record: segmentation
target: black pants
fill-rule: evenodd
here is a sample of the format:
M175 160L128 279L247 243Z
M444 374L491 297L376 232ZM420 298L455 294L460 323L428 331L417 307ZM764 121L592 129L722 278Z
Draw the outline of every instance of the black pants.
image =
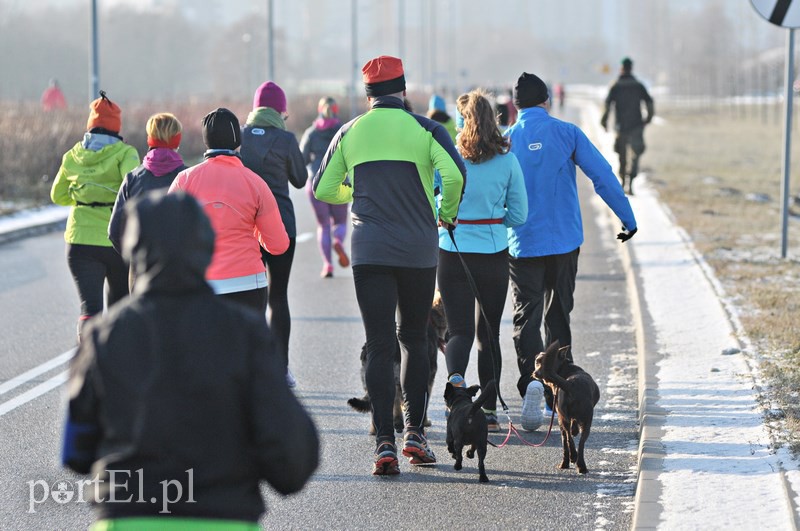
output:
M629 176L631 180L637 176L639 168L639 159L645 150L645 146L643 134L644 125L623 131L619 131L615 140L614 149L619 156L620 165L619 172L624 185L624 177ZM628 152L629 147L632 154L631 161L631 167L627 168Z
M266 267L268 276L267 320L274 337L278 354L288 367L288 350L291 327L291 319L288 298L288 284L295 250L296 238L289 238L289 248L282 255L273 255L261 248L262 260Z
M220 294L219 296L234 302L251 308L263 316L265 312L268 294L268 287L258 289Z
M464 375L468 366L470 353L477 329L478 363L478 375L481 389L494 379L499 387L502 362L499 339L500 324L509 285L509 258L506 250L493 254L461 253L473 278L490 327L489 332L481 314L481 306L476 306L476 300L460 259L456 253L440 250L437 277L446 317L449 337L445 352L448 374L458 373ZM496 394L483 405L485 409L496 409Z
M519 395L524 396L535 368L535 357L557 338L562 346L572 345L570 322L570 314L574 305L574 292L580 248L565 254L526 258L510 258L510 279L512 287L513 315L513 337L520 374L518 385ZM545 396L548 405L552 408L552 394L545 385ZM567 350L568 359L572 360L572 348ZM544 320L544 339L541 333L541 328Z
M67 262L79 294L81 315L79 325L79 330L82 322L93 316L102 312L104 308L104 286L107 282L107 305L110 306L128 295L128 268L121 256L114 248L94 245L74 244L67 244L66 251Z
M401 351L401 385L405 407L405 425L422 431L428 390L429 364L427 349L427 327L436 279L436 267L422 269L372 265L353 266L355 290L366 333L367 355L365 381L372 405L372 419L375 426L377 440L394 440L393 407L395 388L393 366L397 340Z

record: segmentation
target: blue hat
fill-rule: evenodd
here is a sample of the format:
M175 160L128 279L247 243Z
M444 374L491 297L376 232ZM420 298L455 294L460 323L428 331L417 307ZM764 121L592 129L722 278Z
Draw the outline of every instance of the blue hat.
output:
M431 110L435 110L439 111L446 112L446 104L444 99L440 96L435 94L430 97L428 109Z

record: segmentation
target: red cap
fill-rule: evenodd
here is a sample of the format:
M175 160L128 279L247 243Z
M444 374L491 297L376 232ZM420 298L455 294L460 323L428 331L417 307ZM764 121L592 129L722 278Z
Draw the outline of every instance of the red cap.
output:
M394 79L404 75L403 65L401 59L389 56L381 56L367 62L362 68L363 80L365 84L371 84Z

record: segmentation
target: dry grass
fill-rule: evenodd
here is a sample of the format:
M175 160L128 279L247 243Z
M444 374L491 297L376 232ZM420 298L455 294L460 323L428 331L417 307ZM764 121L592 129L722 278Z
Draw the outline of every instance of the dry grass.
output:
M697 248L712 268L739 312L740 320L754 346L766 386L761 396L777 444L787 444L794 453L800 453L800 306L800 206L794 200L800 190L796 174L791 184L788 259L781 259L781 206L783 127L777 120L766 121L754 114L749 117L736 116L726 109L688 110L661 106L659 113L666 123L647 130L648 151L643 158L644 167L661 198L670 208L679 224L689 233ZM792 159L794 168L800 161L800 149L793 148ZM795 127L793 145L797 146L798 131Z

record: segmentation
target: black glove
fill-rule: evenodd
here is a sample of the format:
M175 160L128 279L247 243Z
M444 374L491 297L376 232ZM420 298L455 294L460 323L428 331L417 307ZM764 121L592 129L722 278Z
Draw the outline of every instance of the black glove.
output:
M623 232L618 233L616 237L622 243L624 243L635 235L638 229L637 228L631 229L633 230L628 230L624 227L622 227Z

